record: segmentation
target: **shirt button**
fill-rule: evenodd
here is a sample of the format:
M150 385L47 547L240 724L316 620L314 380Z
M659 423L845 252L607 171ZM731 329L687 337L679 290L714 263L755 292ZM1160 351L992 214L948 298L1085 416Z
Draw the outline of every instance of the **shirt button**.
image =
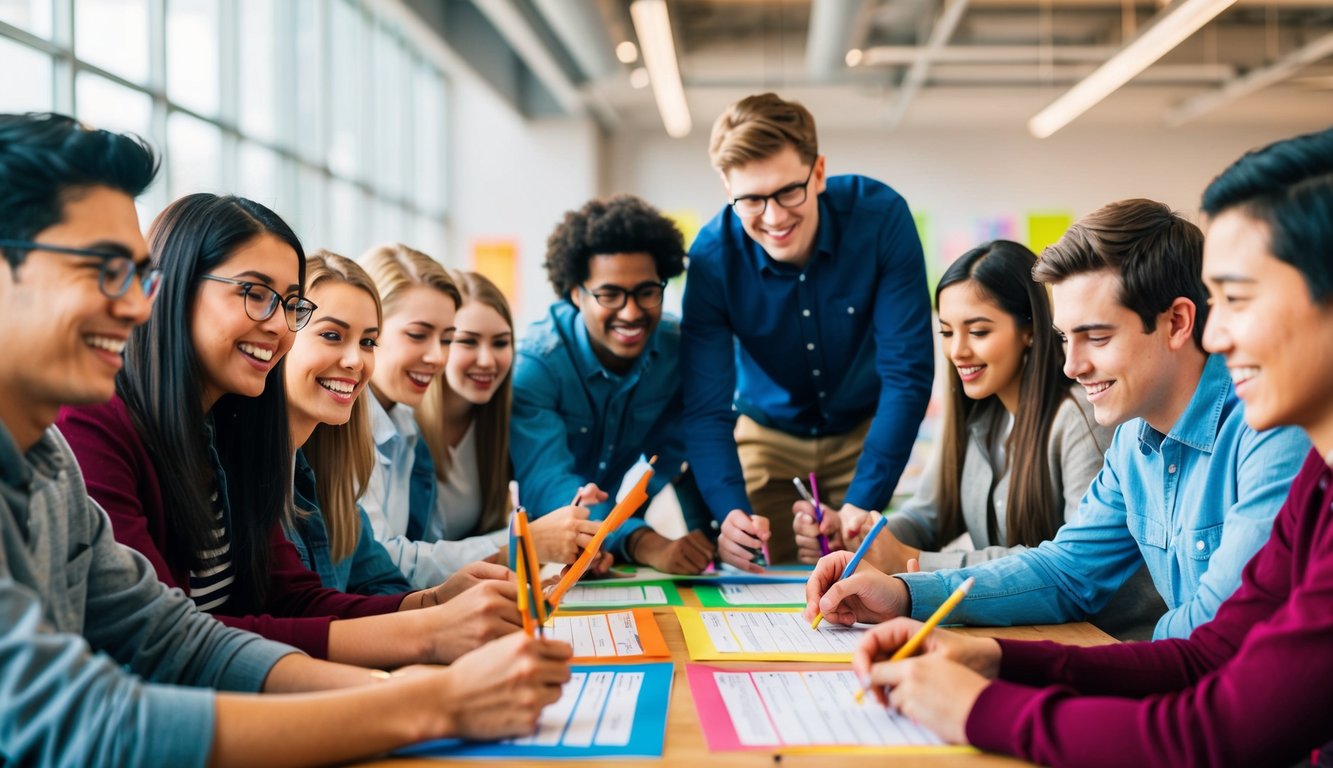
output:
M813 376L817 377L821 375L821 371L819 369L815 369L811 372Z
M822 398L826 397L826 392L822 391L821 390L818 394L820 398Z
M854 314L855 310L854 307L850 306L847 309L848 314Z
M803 274L798 277L799 281L803 282L806 280L806 276Z
M1197 540L1196 543L1196 550L1201 552L1205 550L1206 546L1205 542L1202 540Z
M599 462L599 468L601 469L605 469L606 467L606 462Z
M815 345L812 343L807 343L806 348L811 351L815 350Z
M809 317L811 313L808 309L802 311L802 313L804 317Z
M1177 470L1177 469L1176 465L1172 464L1168 466L1168 473L1171 474L1175 474Z
M581 427L580 430L581 433L586 433L588 432L588 428L586 427Z

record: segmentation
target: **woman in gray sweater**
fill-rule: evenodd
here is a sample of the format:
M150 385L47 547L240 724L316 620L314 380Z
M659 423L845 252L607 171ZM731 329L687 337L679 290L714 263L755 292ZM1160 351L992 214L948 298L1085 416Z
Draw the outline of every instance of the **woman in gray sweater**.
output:
M1113 430L1097 426L1083 393L1062 374L1063 357L1044 288L1030 278L1036 255L1020 244L998 239L974 249L954 261L939 282L935 294L944 352L949 361L945 413L939 444L926 466L916 495L890 518L865 559L887 573L907 571L909 560L917 560L922 571L958 567L1000 557L1050 539L1073 511L1100 467ZM823 524L816 526L808 502L796 502L795 525L802 562L815 562L821 553L817 537L822 529L832 549L855 547L868 527L867 519L839 519L836 512L825 508ZM939 551L965 533L971 538L972 550Z

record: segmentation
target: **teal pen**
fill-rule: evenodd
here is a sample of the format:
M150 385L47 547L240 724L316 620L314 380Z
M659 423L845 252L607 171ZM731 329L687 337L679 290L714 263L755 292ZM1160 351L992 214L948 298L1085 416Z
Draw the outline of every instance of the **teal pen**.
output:
M842 572L837 581L845 580L853 574L875 538L886 525L887 517L880 515ZM812 629L817 629L824 617L820 612L812 623Z

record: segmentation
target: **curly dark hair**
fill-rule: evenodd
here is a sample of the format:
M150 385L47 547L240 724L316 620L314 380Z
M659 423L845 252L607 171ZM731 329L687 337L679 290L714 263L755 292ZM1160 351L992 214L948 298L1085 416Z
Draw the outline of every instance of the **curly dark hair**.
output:
M683 236L673 222L643 200L633 195L618 195L606 200L592 200L577 211L569 211L547 240L547 258L543 265L549 280L557 295L569 300L571 290L589 277L589 260L596 255L623 253L646 253L653 258L660 278L666 281L684 272L685 253Z

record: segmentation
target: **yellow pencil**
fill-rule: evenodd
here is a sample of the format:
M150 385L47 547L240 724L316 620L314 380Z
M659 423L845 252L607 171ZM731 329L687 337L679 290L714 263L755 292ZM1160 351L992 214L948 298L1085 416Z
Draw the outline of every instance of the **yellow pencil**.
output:
M970 576L942 603L910 639L904 644L891 656L890 661L900 661L908 658L915 653L930 631L934 629L967 595L976 580ZM860 687L855 694L855 699L859 703L863 700L865 689Z

